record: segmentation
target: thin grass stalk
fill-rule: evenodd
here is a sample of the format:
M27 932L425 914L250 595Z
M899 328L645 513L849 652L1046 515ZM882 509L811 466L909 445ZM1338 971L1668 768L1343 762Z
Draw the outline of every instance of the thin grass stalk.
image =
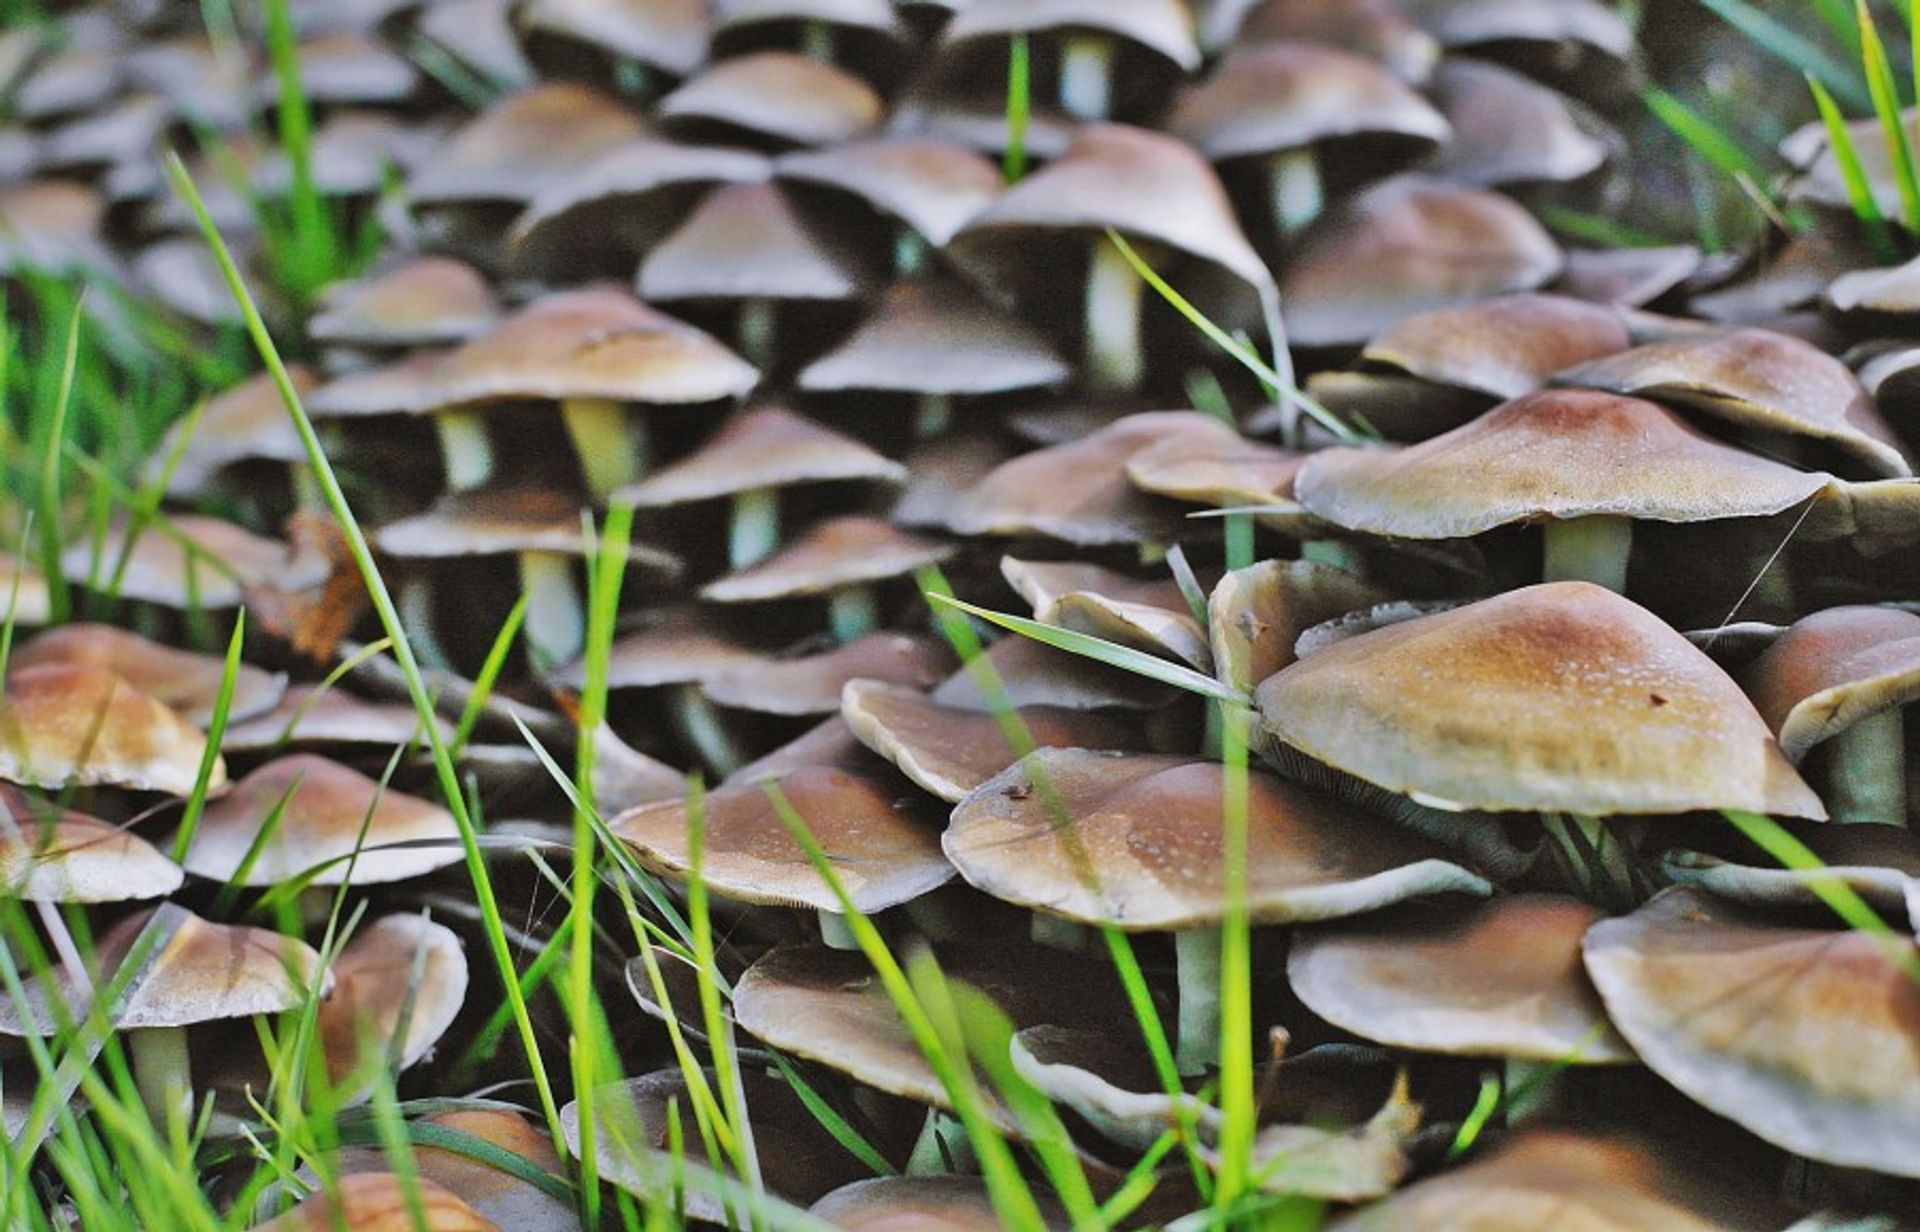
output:
M1901 112L1900 92L1886 50L1865 0L1856 0L1856 17L1860 27L1863 61L1875 113L1879 118L1891 160L1893 174L1901 202L1903 222L1909 230L1920 231L1920 176L1916 172L1913 150Z
M64 624L70 616L70 602L61 565L62 546L60 536L61 475L60 471L78 356L83 302L76 303L69 321L55 400L41 461L38 495L38 518L42 573L50 595L50 625Z

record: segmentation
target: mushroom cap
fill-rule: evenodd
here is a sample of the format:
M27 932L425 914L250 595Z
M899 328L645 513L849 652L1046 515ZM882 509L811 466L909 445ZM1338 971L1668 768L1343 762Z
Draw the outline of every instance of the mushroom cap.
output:
M776 175L784 181L854 193L878 211L900 220L937 248L942 246L1004 190L1004 182L999 169L981 155L952 143L924 138L888 136L784 153L775 162Z
M942 641L894 632L876 631L829 649L788 658L754 658L716 669L707 675L701 685L709 699L722 705L759 713L801 716L833 713L840 709L843 687L853 679L877 679L914 688L932 687L952 667L953 659Z
M692 503L754 491L816 482L853 481L899 484L907 479L906 469L857 440L831 430L776 404L763 404L740 413L693 454L616 493L615 501L650 508Z
M11 671L58 663L99 668L116 674L140 692L170 707L190 723L203 728L210 723L224 679L223 658L177 649L107 624L75 623L46 630L14 648L7 662ZM238 667L229 702L228 719L242 721L273 709L286 689L286 676L241 663Z
M533 84L537 74L524 53L518 33L511 24L511 9L492 0L440 0L417 11L411 22L414 32L441 46L456 60L508 90L521 90Z
M1401 6L1447 48L1518 42L1569 43L1581 45L1622 60L1634 54L1634 33L1617 12L1597 0L1409 0Z
M612 57L636 60L678 76L692 72L706 60L712 17L704 0L528 0L516 6L519 23L530 34L555 35L598 48Z
M468 264L443 255L410 258L382 273L331 285L322 291L318 310L307 321L307 334L316 342L351 346L406 347L458 344L490 328L499 314L499 304L484 278ZM201 427L216 408L217 403L210 405Z
M1743 679L1761 715L1776 732L1787 757L1799 763L1813 746L1844 731L1862 719L1920 698L1920 616L1900 609L1869 606L1846 606L1813 613L1788 627L1749 667Z
M1674 883L1698 886L1721 900L1764 908L1823 908L1822 882L1837 881L1862 897L1870 906L1897 917L1906 913L1910 922L1920 926L1920 837L1902 825L1867 822L1815 827L1801 839L1819 862L1812 868L1789 868L1750 848L1727 857L1683 848L1670 848L1662 855L1662 868Z
M846 142L868 135L882 119L883 101L866 81L822 61L786 51L761 51L738 56L711 65L659 101L655 114L664 121L701 120L729 125L761 137L794 145L817 146Z
M983 656L1014 706L1046 705L1078 710L1113 708L1132 710L1157 710L1168 704L1175 695L1173 687L1016 635L1007 635L988 645ZM994 710L994 705L981 690L971 667L963 667L934 689L929 696L939 704L983 711Z
M441 205L488 201L526 204L543 190L580 173L614 148L642 134L644 123L618 102L584 85L557 82L538 85L502 98L466 124L412 172L407 185L408 196L415 205Z
M1559 93L1510 68L1462 57L1442 62L1428 87L1451 129L1452 138L1426 167L1432 174L1453 182L1483 187L1570 183L1599 171L1614 153L1598 120Z
M1706 258L1700 249L1689 243L1654 247L1610 249L1575 249L1568 251L1566 268L1555 289L1562 294L1595 303L1626 307L1643 307L1680 287L1701 270Z
M836 868L840 881L859 911L870 914L918 897L949 881L955 872L942 854L936 833L889 789L870 779L834 767L806 767L778 777L778 786ZM840 912L842 905L789 832L761 783L717 788L704 798L703 881L717 894L742 902ZM680 880L691 874L688 800L639 807L616 818L611 828L650 870Z
M345 1227L361 1232L475 1232L501 1232L500 1227L439 1184L419 1175L411 1179L411 1193L417 1195L425 1224L415 1223L408 1182L392 1172L363 1172L339 1177L335 1193L317 1192L282 1215L255 1226L252 1232L328 1232Z
M670 609L658 623L614 641L608 656L607 684L610 689L651 688L703 682L718 669L762 660L756 650L712 630L712 620L689 606ZM576 689L585 687L585 662L576 662L554 673L553 683Z
M720 782L723 787L754 786L769 778L776 779L800 769L823 767L834 767L856 773L869 773L877 768L875 758L859 742L840 716L834 715L823 720L800 735L759 758L738 768Z
M1165 756L1056 749L1040 749L981 785L956 806L942 844L963 877L987 894L1037 911L1129 931L1173 931L1218 923L1228 910L1222 808L1225 774L1217 763ZM1370 820L1353 807L1255 770L1248 780L1247 906L1252 920L1262 924L1333 918L1375 909L1413 896L1450 891L1487 894L1491 884L1451 862L1435 843ZM1372 824L1373 832L1357 843L1355 832Z
M816 1201L808 1212L845 1232L996 1232L1005 1226L983 1178L963 1175L937 1176L877 1176L842 1186ZM1061 1230L1071 1225L1056 1213L1045 1226Z
M840 715L863 745L889 761L910 780L942 800L956 803L1018 760L1024 749L1009 740L1001 719L986 712L942 705L915 689L867 678L849 680L842 691ZM1123 750L1143 748L1147 740L1138 726L1108 715L1044 706L1027 706L1013 711L1032 747Z
M1877 267L1853 271L1836 279L1828 286L1824 298L1831 308L1841 314L1875 314L1887 316L1910 316L1920 312L1920 257L1890 268Z
M422 734L418 715L411 703L379 703L362 699L336 686L322 690L307 686L289 687L275 708L243 722L230 724L223 735L222 751L254 752L272 749L284 742L297 745L336 743L396 746L411 743ZM450 722L436 718L443 740L452 741L454 730Z
M1613 1020L1651 1069L1699 1103L1786 1150L1823 1162L1910 1177L1920 1176L1920 1161L1908 1147L1920 1136L1920 1055L1913 1043L1920 1026L1920 989L1878 937L1855 931L1785 927L1769 922L1768 914L1728 904L1692 888L1675 887L1660 894L1629 916L1602 921L1586 937L1586 964ZM1892 940L1910 964L1915 944Z
M900 530L879 519L853 515L826 519L766 559L711 582L700 590L701 598L718 603L750 603L819 595L846 587L889 580L950 558L956 550L952 544Z
M373 534L374 543L383 554L399 559L428 560L534 552L587 558L596 549L581 526L579 497L554 490L521 488L458 492L442 497L429 511L386 524ZM636 541L629 546L629 561L669 577L677 576L682 569L678 557Z
M151 481L172 464L165 491L174 497L201 495L214 483L221 469L238 462L252 460L303 463L308 457L271 375L261 372L207 402L183 447L179 439L188 426L186 420L169 430L149 460L144 474ZM296 392L304 399L320 383L310 368L298 363L288 366L287 373Z
M1418 314L1400 321L1367 344L1361 355L1364 362L1390 367L1435 384L1461 388L1506 400L1544 388L1555 374L1577 364L1627 350L1633 342L1618 311L1556 294L1524 293Z
M0 783L0 897L35 902L116 902L167 897L183 883L183 871L150 843L128 830L60 806L35 799L11 784Z
M1336 449L1308 457L1293 486L1296 499L1315 515L1349 529L1416 539L1449 539L1469 536L1512 523L1602 515L1663 522L1692 522L1776 514L1808 499L1829 485L1828 475L1800 471L1711 439L1654 402L1591 391L1549 389L1523 395L1454 430L1405 449Z
M1420 176L1404 175L1380 182L1350 199L1307 233L1293 252L1280 283L1291 341L1298 346L1321 347L1361 344L1414 314L1542 287L1559 275L1565 261L1557 244L1526 210L1507 198L1485 190L1443 184Z
M103 274L117 269L117 261L102 235L107 203L93 187L63 180L38 179L22 184L0 186L0 272L12 273L25 268Z
M1269 560L1224 574L1208 598L1210 652L1218 679L1247 691L1295 660L1297 639L1307 630L1344 614L1387 601L1387 593L1348 572L1320 562Z
M1252 9L1242 18L1236 42L1246 44L1269 40L1303 41L1338 47L1378 61L1403 80L1416 85L1427 79L1440 52L1433 38L1408 19L1394 0L1255 0Z
M1594 1064L1629 1063L1634 1054L1612 1029L1582 966L1581 938L1604 913L1574 898L1544 894L1501 895L1472 905L1414 906L1301 930L1289 951L1287 971L1294 992L1315 1014L1346 1031L1392 1047L1424 1052Z
M1016 318L993 307L956 280L939 276L928 276L888 286L875 310L848 338L800 371L799 388L812 391L877 390L914 393L961 395L989 394L1060 384L1072 376L1072 370L1041 337Z
M349 862L365 826L365 848L351 864L351 882L360 885L411 879L461 860L460 832L450 813L435 804L388 788L350 768L314 754L298 753L271 760L240 779L225 796L209 805L193 833L183 861L187 871L211 880L249 886L270 886L293 880L322 865L310 880L314 885L339 885L349 879ZM434 842L439 846L376 850L390 844ZM264 842L259 836L277 809L281 818Z
M1721 669L1677 632L1632 601L1587 582L1561 582L1534 586L1354 636L1299 660L1262 683L1255 693L1264 729L1309 757L1419 802L1448 810L1557 811L1599 815L1734 809L1824 819L1825 807L1788 761L1750 701Z
M1139 0L1117 5L1104 0L968 0L942 31L941 42L950 47L973 39L1009 36L1022 33L1046 34L1070 29L1088 30L1113 36L1160 55L1187 73L1197 70L1201 61L1190 13L1178 0Z
M716 31L727 31L766 22L804 21L873 31L894 36L904 33L889 0L715 0Z
M1244 437L1223 423L1216 433L1202 430L1171 435L1134 453L1124 466L1129 481L1144 492L1174 500L1223 507L1242 505L1290 505L1295 478L1307 456ZM1259 516L1265 521L1277 515L1265 512Z
M105 785L184 797L192 794L205 748L205 737L161 702L143 694L120 677L102 668L66 663L51 663L10 672L0 707L0 780L49 789L78 785ZM224 759L215 759L208 787L216 793L227 784Z
M832 245L810 233L787 197L771 182L728 183L712 191L641 263L637 283L640 294L650 301L765 299L834 302L856 299L862 293L860 270Z
M260 928L213 923L170 904L161 909L181 913L181 925L151 957L146 977L124 1002L115 1025L121 1031L189 1026L205 1022L283 1012L300 1007L310 991L323 997L332 978L321 971L321 957L302 941ZM66 1006L69 1014L84 1013L85 1000L63 968L53 974L51 991L41 979L28 983L25 1018L11 998L0 1004L0 1035L52 1034L57 1022L47 1003L49 991ZM144 910L122 920L97 939L94 987L101 988L128 956L152 912Z
M454 1150L418 1145L411 1152L418 1175L449 1190L483 1216L509 1229L563 1229L576 1217L573 1208L515 1174ZM555 1176L564 1176L565 1169L549 1138L518 1113L504 1108L461 1108L423 1118L423 1122L474 1137L508 1152ZM334 1162L341 1177L362 1172L385 1172L392 1164L379 1147L347 1147L335 1153Z
M1648 344L1578 366L1562 374L1560 381L1677 403L1749 429L1818 440L1832 446L1878 476L1911 476L1910 464L1861 383L1844 364L1802 340L1768 330L1745 328Z
M1266 42L1243 46L1231 52L1202 83L1190 89L1176 105L1167 120L1167 128L1215 161L1276 154L1357 137L1397 139L1415 156L1445 143L1452 133L1446 120L1425 99L1373 60L1316 43Z
M112 577L124 550L128 559L117 590L120 598L182 610L219 611L240 606L246 586L269 583L288 585L308 574L313 563L294 558L285 543L257 535L223 519L193 514L171 514L162 525L145 526L127 549L130 522L118 519L98 544L86 539L72 545L61 556L62 569L70 583L105 585Z
M296 50L301 90L313 104L401 104L417 91L422 76L413 61L386 46L385 41L364 33L341 30L305 37ZM256 81L256 95L263 101L277 100L278 83L269 71Z
M335 986L318 1011L318 1032L330 1080L338 1084L359 1070L369 1094L376 1074L390 1055L402 1071L421 1061L451 1026L465 1003L469 971L459 938L449 929L414 913L384 916L359 930L331 965ZM405 1039L397 1039L404 1019Z

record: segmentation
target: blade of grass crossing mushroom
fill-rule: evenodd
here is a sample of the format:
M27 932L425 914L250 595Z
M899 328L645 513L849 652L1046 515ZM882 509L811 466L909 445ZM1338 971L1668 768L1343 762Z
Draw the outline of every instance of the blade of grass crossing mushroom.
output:
M1212 415L1237 431L1239 426L1231 405L1218 377L1209 370L1199 369L1188 375L1186 387L1190 403L1197 409ZM1254 523L1246 516L1229 512L1225 519L1223 530L1223 550L1225 569L1231 571L1251 566L1255 561ZM1199 617L1205 625L1205 617L1203 612Z
M814 1119L833 1136L840 1145L878 1176L896 1176L899 1172L886 1158L844 1115L822 1096L788 1058L777 1052L771 1052L770 1056L777 1072Z
M47 429L47 438L38 445L42 451L37 506L42 574L50 591L50 625L64 624L70 615L70 604L61 567L61 483L60 464L66 440L68 415L72 399L83 312L83 302L76 304L69 319L57 391Z
M503 670L526 617L531 598L530 592L523 590L495 635L457 722L454 739L450 746L450 755L457 759L465 749ZM601 679L604 684L604 670Z
M1887 221L1878 204L1863 167L1859 152L1837 104L1821 80L1809 73L1806 79L1827 134L1850 204L1878 257L1889 263L1897 259L1898 250L1887 230Z
M1856 19L1860 27L1862 59L1874 110L1880 121L1892 165L1893 175L1901 204L1902 221L1909 230L1920 231L1920 175L1916 174L1913 147L1901 114L1900 92L1891 64L1866 0L1856 0Z
M181 863L203 813L212 773L220 758L220 745L226 731L233 693L236 685L245 639L245 612L242 608L237 614L223 664L221 684L215 698L201 758L196 771L195 785L186 802L171 854L174 863Z
M1223 776L1222 816L1224 869L1227 907L1218 931L1217 1016L1221 1125L1214 1208L1221 1211L1247 1193L1252 1179L1254 1138L1257 1119L1253 1069L1250 918L1248 905L1249 781L1248 748L1245 736L1248 724L1229 719L1221 723ZM1181 976L1182 1043L1184 1047L1189 982L1183 961Z
M1764 178L1764 173L1757 161L1737 140L1678 97L1656 86L1648 86L1642 89L1642 101L1656 117L1711 166L1729 176L1744 172L1758 179Z
M1007 140L1002 162L1003 177L1008 184L1016 183L1025 176L1028 162L1027 140L1031 111L1031 66L1029 37L1024 33L1015 33L1010 40L1009 51L1006 108Z
M483 918L486 938L514 1017L544 1119L556 1144L564 1143L558 1105L542 1057L540 1041L521 993L490 877L454 764L438 731L434 706L374 557L266 327L242 278L178 155L169 152L166 169L176 190L186 199L244 317L248 331L286 405L321 490L346 539L349 552L368 589L372 604L407 680L409 694L422 723L443 795L460 831L468 871Z

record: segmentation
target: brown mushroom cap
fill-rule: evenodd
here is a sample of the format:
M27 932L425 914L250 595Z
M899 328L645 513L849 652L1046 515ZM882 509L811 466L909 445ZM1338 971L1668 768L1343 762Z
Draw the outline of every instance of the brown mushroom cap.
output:
M743 492L817 482L854 481L899 484L907 478L905 468L850 437L831 430L776 404L762 404L738 415L692 455L615 494L614 500L642 507L663 507L736 495Z
M373 540L381 552L396 559L429 560L535 552L587 558L595 548L581 527L579 498L549 489L495 489L448 494L427 512L391 522L375 531ZM671 578L682 570L679 559L664 551L635 541L629 546L629 561Z
M767 138L795 145L830 145L866 136L882 117L883 101L867 82L827 63L786 51L759 51L715 63L659 101L656 113L663 120L702 120L724 124Z
M783 180L853 193L884 213L901 220L935 247L943 246L972 218L988 206L1005 187L1000 171L988 160L970 150L941 141L908 137L884 137L783 154L776 162L776 174Z
M358 931L333 964L334 986L318 1013L318 1030L330 1080L338 1084L358 1069L368 1090L390 1055L402 1071L421 1061L452 1024L465 1003L469 969L458 937L450 930L417 914L385 915ZM407 1029L404 1039L398 1039L403 1020Z
M1597 120L1561 94L1509 68L1464 57L1445 60L1428 86L1451 128L1453 137L1427 167L1434 175L1453 182L1484 187L1571 183L1602 169L1613 152Z
M1630 916L1599 922L1586 938L1586 965L1616 1025L1655 1072L1703 1105L1767 1140L1810 1159L1911 1177L1920 1175L1920 1161L1907 1146L1920 1136L1920 1053L1913 1045L1920 1022L1920 988L1902 966L1916 958L1912 941L1890 941L1902 951L1894 956L1879 937L1860 932L1779 926L1764 913L1727 904L1689 887L1665 891Z
M107 624L78 623L47 630L14 648L7 662L10 672L53 663L92 667L115 673L138 691L167 705L189 722L204 728L209 722L223 686L224 659L177 649ZM286 689L286 677L243 663L238 666L227 712L231 721L243 721L273 709Z
M1542 390L1508 401L1461 427L1405 449L1338 449L1308 457L1294 484L1295 497L1312 513L1348 529L1415 539L1462 538L1515 522L1607 515L1652 521L1689 522L1776 514L1824 490L1830 477L1791 468L1714 440L1691 428L1674 413L1652 402L1591 391Z
M892 632L874 632L824 651L779 659L752 658L707 673L701 685L709 699L722 705L760 713L788 715L828 714L840 710L843 687L853 679L876 679L913 688L932 687L952 668L953 660L944 643L928 638Z
M1177 0L1135 0L1130 4L1114 5L1102 0L969 0L942 31L942 43L951 46L973 39L1028 33L1056 32L1065 29L1087 29L1115 36L1160 55L1184 71L1191 72L1200 66L1200 52L1195 42L1191 15Z
M285 543L254 534L226 520L194 514L168 515L163 526L149 525L134 540L118 590L120 598L183 610L220 611L239 606L246 586L258 584L290 585L322 565L293 557ZM127 542L130 523L117 520L98 544L85 539L68 548L60 560L69 582L106 585L111 579Z
M1295 660L1295 644L1306 630L1342 615L1386 601L1386 593L1348 572L1319 562L1273 560L1225 573L1208 598L1209 638L1216 675L1223 681L1247 691Z
M461 860L460 833L451 815L442 807L388 788L350 768L314 754L294 754L270 761L242 778L226 796L208 806L192 836L183 862L188 871L211 880L249 886L273 886L313 871L312 885L340 885L349 877L349 860L365 827L365 848L350 866L354 885L410 879ZM260 833L284 799L285 805L273 834L261 843ZM373 851L391 844L433 841L437 846Z
M583 85L550 82L504 97L464 126L409 177L408 194L413 203L429 205L487 201L527 204L544 188L579 173L613 148L642 134L643 123L619 103Z
M780 776L777 784L825 852L857 909L868 914L917 898L951 879L954 871L942 854L935 831L877 782L836 768L808 767ZM842 906L788 830L763 787L756 783L716 789L705 797L703 878L715 893L743 902L841 912ZM633 809L614 820L612 829L650 870L682 879L691 874L688 802L679 800Z
M518 6L517 17L528 33L555 35L593 46L612 56L634 60L682 76L701 66L706 57L711 19L707 5L698 0L533 0Z
M855 299L862 293L860 271L834 246L810 233L786 196L773 183L729 183L714 190L643 260L636 285L646 300L665 303L697 299L726 300L760 298L777 300L835 302Z
M484 331L494 323L500 308L490 287L473 267L449 257L425 256L410 259L382 273L328 287L321 294L319 308L307 322L307 335L317 342L353 346L404 347L458 344Z
M973 1176L890 1176L857 1181L834 1190L813 1204L809 1213L847 1232L996 1232L1005 1226L984 1180ZM1058 1211L1050 1213L1046 1227L1063 1230L1071 1225Z
M1294 40L1325 44L1352 51L1382 63L1403 80L1415 85L1426 80L1440 52L1433 38L1408 19L1394 0L1263 0L1252 0L1253 8L1241 21L1238 42L1245 44L1268 40Z
M1534 293L1504 296L1478 303L1426 312L1404 319L1367 344L1361 355L1364 362L1390 367L1432 383L1469 390L1502 399L1516 398L1544 387L1554 375L1577 364L1624 351L1633 343L1619 312L1559 295Z
M1836 881L1850 888L1871 906L1896 917L1904 912L1912 923L1920 926L1920 836L1901 825L1860 821L1844 825L1816 827L1800 838L1819 862L1811 868L1791 868L1751 849L1727 857L1683 848L1669 848L1662 857L1662 868L1675 883L1698 886L1722 900L1763 908L1824 907L1822 882Z
M1826 442L1878 476L1912 475L1910 464L1858 379L1844 364L1802 340L1767 330L1748 328L1645 345L1579 366L1561 375L1563 383L1589 386L1681 404L1745 428Z
M441 1185L423 1177L412 1178L411 1191L418 1198L425 1225L416 1224L407 1181L392 1172L364 1172L340 1177L334 1194L324 1191L314 1194L283 1215L254 1226L253 1232L330 1232L345 1227L361 1232L419 1232L424 1226L424 1232L502 1232L498 1225L481 1215Z
M452 1149L417 1145L412 1154L418 1175L445 1188L473 1207L475 1211L509 1229L565 1229L576 1216L572 1207L515 1174ZM451 1130L493 1145L558 1178L566 1171L549 1137L518 1113L502 1108L461 1108L421 1118L423 1123ZM392 1163L379 1147L346 1147L335 1153L333 1160L339 1176L388 1171Z
M1788 627L1752 664L1743 678L1758 710L1776 732L1789 759L1799 762L1813 746L1842 732L1860 720L1920 698L1920 616L1899 609L1851 605L1815 613Z
M109 785L185 797L193 792L206 738L160 702L139 692L119 676L96 667L57 663L10 672L0 704L0 780L49 789L78 785ZM226 786L224 759L216 758L208 787L216 792Z
M185 422L171 429L151 456L145 472L150 479L159 475L179 451L165 490L172 496L199 495L212 485L222 468L249 459L303 464L308 456L270 375L262 373L209 400L184 448L178 444ZM287 373L295 389L303 398L318 386L318 380L306 365L290 364Z
M1677 289L1702 269L1705 254L1691 244L1652 247L1621 249L1575 249L1568 251L1566 268L1555 288L1559 293L1594 303L1627 307L1641 307Z
M319 690L304 685L288 689L274 709L227 728L221 745L224 751L255 752L274 748L284 742L296 745L337 743L393 746L410 743L422 734L416 710L408 703L377 703L362 699L337 687ZM443 740L451 741L454 733L451 723L436 718Z
M798 378L799 388L816 391L871 390L958 395L987 394L1063 383L1073 371L1044 340L1016 318L999 311L949 277L926 277L889 286L874 312L845 341L804 368Z
M1632 601L1587 582L1543 584L1393 625L1336 643L1282 670L1259 686L1255 696L1265 730L1308 756L1387 789L1445 809L1560 811L1594 815L1733 809L1825 819L1825 808L1788 761L1752 704L1722 670L1678 633Z
M948 559L955 550L951 544L902 531L878 519L859 516L830 518L814 527L770 557L705 585L699 594L708 601L722 603L751 603L825 594L840 588L888 580Z
M718 669L762 660L760 655L750 647L712 630L712 621L690 607L671 608L658 623L615 641L609 650L607 684L610 689L647 688L702 682ZM585 662L578 662L560 670L552 677L553 683L577 689L585 685Z
M0 897L37 902L115 902L168 897L183 881L182 870L152 845L126 829L30 796L10 784L0 782Z
M1172 435L1134 453L1124 466L1129 481L1144 492L1174 500L1220 507L1250 505L1276 508L1292 505L1293 484L1306 455L1245 438L1222 423L1217 431L1196 431ZM1270 508L1258 515L1264 525L1277 521L1295 530L1304 519L1275 512Z
M988 646L983 656L1014 706L1046 705L1078 710L1109 708L1149 711L1163 707L1175 696L1172 687L1017 635L1007 635ZM931 699L941 704L982 711L993 709L971 669L964 666L931 692Z
M1288 954L1287 973L1294 991L1313 1012L1342 1029L1374 1041L1415 1051L1593 1064L1630 1063L1634 1055L1612 1029L1581 964L1581 938L1604 913L1577 899L1541 894L1499 896L1473 905L1413 906L1300 931Z

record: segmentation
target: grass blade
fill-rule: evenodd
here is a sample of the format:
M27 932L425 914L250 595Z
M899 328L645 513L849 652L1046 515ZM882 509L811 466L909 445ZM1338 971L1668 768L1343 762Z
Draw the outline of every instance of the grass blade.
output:
M70 601L61 566L61 461L66 441L68 415L72 400L84 303L83 298L74 305L68 327L57 392L42 456L38 499L38 519L42 572L50 594L50 625L65 624L70 612Z
M1028 163L1027 138L1030 125L1030 47L1026 33L1016 33L1010 40L1006 107L1007 142L1003 157L1003 178L1010 184L1018 182L1026 174Z
M1854 213L1861 222L1874 248L1883 261L1892 262L1899 254L1886 230L1886 222L1844 118L1831 94L1818 77L1809 74L1806 79L1829 138L1829 143Z
M1697 0L1701 4L1737 30L1756 46L1804 74L1835 83L1834 89L1854 110L1864 110L1869 104L1869 94L1851 72L1818 45L1768 13L1745 0ZM1839 7L1844 15L1844 6L1827 5L1831 8ZM1857 39L1857 31L1850 36Z
M244 644L245 626L245 608L238 610L223 666L223 673L206 735L206 744L198 767L193 791L189 795L171 854L174 863L182 863L203 812L213 769L220 756L220 747L226 728Z
M1920 178L1916 177L1913 149L1901 116L1900 92L1886 50L1865 0L1856 0L1856 16L1860 28L1863 60L1874 109L1883 129L1901 202L1902 220L1909 230L1920 231Z
M1745 173L1759 182L1767 177L1754 156L1734 138L1678 97L1656 86L1647 86L1642 93L1643 101L1653 114L1710 165L1730 176Z

